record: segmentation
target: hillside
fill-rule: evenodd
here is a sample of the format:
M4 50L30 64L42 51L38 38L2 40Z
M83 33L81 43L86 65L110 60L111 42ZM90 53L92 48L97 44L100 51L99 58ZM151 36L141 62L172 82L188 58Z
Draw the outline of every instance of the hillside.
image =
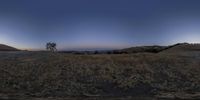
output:
M134 53L145 53L143 52L150 53L166 53L170 54L175 53L177 54L180 53L184 54L182 53L190 53L199 52L200 50L200 44L196 44L182 43L178 43L173 45L167 46L141 46L128 48L120 50L120 52L129 54Z
M19 51L19 50L13 47L2 44L0 44L0 51Z
M140 46L136 47L132 47L118 50L104 50L88 51L62 51L58 52L61 53L76 54L90 54L88 55L95 54L125 54L140 53L156 53L161 52L161 51L166 49L168 47L166 46Z
M171 53L169 54L174 53L184 53L190 51L194 51L191 53L195 52L200 51L200 44L196 44L182 43L178 43L173 45L167 46L160 46L156 45L150 46L139 46L133 47L117 50L108 50L86 51L60 51L59 53L77 54L81 54L79 55L86 54L90 55L93 54L126 54L143 53Z
M160 53L171 53L169 54L173 53L177 53L176 54L180 53L184 54L185 53L190 53L199 52L200 50L200 44L195 44L183 43L179 43L171 46L169 46Z
M123 49L122 48L121 52L132 53L140 53L144 52L157 53L165 49L166 48L168 47L166 46L160 46L154 45L156 46L142 46L134 47Z

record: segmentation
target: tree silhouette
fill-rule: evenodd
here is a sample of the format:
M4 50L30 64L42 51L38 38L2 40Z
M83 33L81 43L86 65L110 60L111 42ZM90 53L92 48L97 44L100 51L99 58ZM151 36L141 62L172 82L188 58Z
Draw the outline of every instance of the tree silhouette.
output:
M48 42L46 45L46 49L49 51L53 52L57 51L56 46L58 45L56 43L52 42Z

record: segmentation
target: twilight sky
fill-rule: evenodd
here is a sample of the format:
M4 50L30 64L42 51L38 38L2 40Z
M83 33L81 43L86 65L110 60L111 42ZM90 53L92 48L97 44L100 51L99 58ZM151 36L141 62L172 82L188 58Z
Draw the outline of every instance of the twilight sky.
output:
M16 47L20 49L41 50L45 49L46 42L52 41L58 43L58 50L79 50L102 49L117 49L142 45L168 45L180 42L186 42L195 43L200 42L200 0L0 0L0 44L5 44Z

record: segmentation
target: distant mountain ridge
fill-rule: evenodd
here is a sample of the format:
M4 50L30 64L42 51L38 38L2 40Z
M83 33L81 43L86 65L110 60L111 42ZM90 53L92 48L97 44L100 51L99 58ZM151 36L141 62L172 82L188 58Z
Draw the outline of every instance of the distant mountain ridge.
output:
M132 53L146 52L157 53L167 48L167 46L161 46L155 45L153 46L140 46L128 48L122 49L121 52Z
M139 46L127 48L116 50L102 50L86 51L59 51L62 53L80 54L124 54L141 53L175 53L179 52L192 51L200 51L200 44L196 44L182 43L177 43L177 44L166 46L152 45L154 46Z
M181 53L191 51L200 51L200 44L196 43L197 44L182 43L179 43L171 46L169 46L162 51L162 53Z
M196 43L197 44L183 43L178 43L173 45L167 46L156 46L158 45L152 46L141 46L128 48L120 50L122 52L129 53L127 54L132 53L140 53L144 52L155 53L175 53L180 52L195 51L200 51L200 44Z
M0 51L19 51L19 49L6 45L2 44L0 44Z
M167 46L161 46L157 45L149 46L139 46L127 48L122 49L118 50L102 50L86 51L61 51L59 52L64 53L81 54L123 54L140 53L169 53L183 52L190 51L200 51L200 44L196 44L182 43L178 43L173 45ZM0 44L0 51L19 51L19 49L3 44Z

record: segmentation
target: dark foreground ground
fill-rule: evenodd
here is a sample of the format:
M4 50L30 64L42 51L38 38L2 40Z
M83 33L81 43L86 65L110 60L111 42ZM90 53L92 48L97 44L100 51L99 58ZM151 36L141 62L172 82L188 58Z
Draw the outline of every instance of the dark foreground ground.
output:
M41 98L37 97L1 97L1 98L0 100L167 100L165 99L157 99L153 97L67 97L63 98L59 97L48 97L44 98L40 97Z
M159 53L155 54L149 53L125 54L105 55L107 54L93 55L77 55L61 53L35 52L29 52L20 51L16 52L0 52L0 100L99 100L103 99L108 100L152 100L156 99L160 100L171 99L200 99L200 51L189 51L181 53ZM77 98L68 98L73 96Z

